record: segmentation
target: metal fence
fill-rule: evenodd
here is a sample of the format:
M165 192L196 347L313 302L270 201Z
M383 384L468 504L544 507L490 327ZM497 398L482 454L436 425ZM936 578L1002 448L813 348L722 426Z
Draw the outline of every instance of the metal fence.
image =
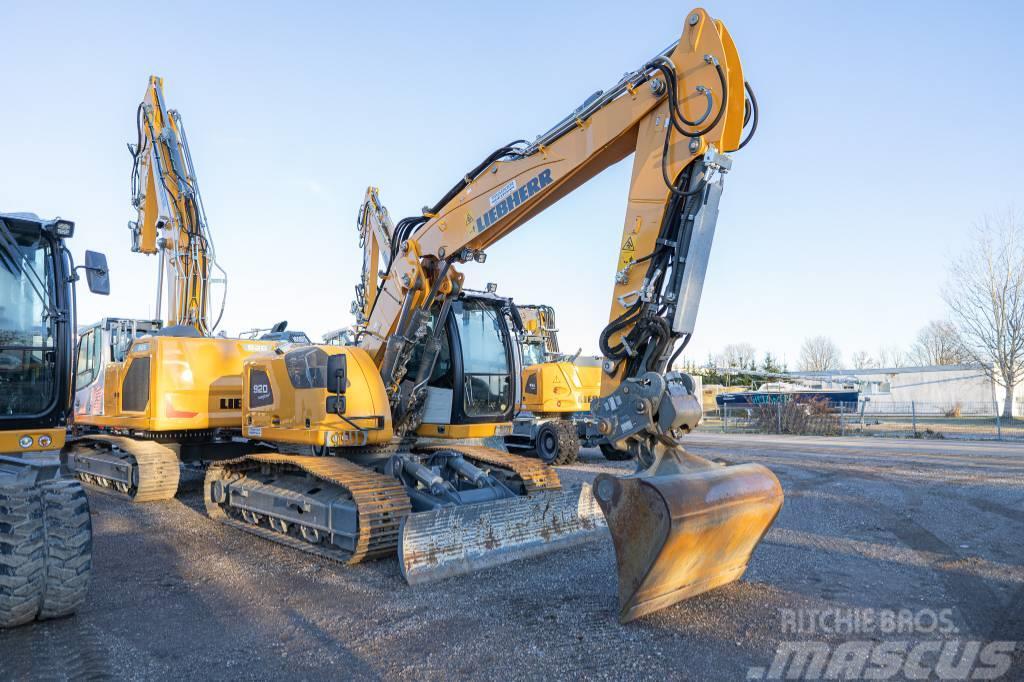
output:
M886 436L912 438L1024 440L1024 418L1003 418L996 402L954 404L916 401L906 402L809 403L794 401L782 401L751 406L728 406L706 414L703 428L728 433L763 433L801 435L846 436Z

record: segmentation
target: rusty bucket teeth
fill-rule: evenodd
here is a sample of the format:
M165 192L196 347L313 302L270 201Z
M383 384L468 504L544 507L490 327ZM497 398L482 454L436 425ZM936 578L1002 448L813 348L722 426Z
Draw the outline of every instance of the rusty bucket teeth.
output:
M626 622L738 579L743 575L753 551L774 520L782 505L783 495L778 479L764 466L752 464L723 467L713 465L693 467L696 457L682 452L681 467L673 472L661 466L653 476L646 472L633 477L619 478L603 474L595 479L595 496L605 516L613 539L618 567L620 622Z
M604 518L595 502L589 485L584 484L563 490L542 492L495 502L446 507L411 514L402 521L399 549L399 563L402 574L411 586L477 571L570 547L600 537L605 527Z

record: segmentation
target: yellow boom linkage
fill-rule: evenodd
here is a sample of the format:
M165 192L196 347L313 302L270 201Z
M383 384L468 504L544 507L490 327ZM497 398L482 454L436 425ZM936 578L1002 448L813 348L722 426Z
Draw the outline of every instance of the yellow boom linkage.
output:
M211 336L219 321L210 319L210 292L213 269L219 271L223 283L224 273L216 263L214 250L180 113L166 107L163 92L163 78L151 75L144 98L137 110L137 143L128 146L134 158L132 178L132 198L139 217L130 226L133 235L132 251L158 255L161 259L157 292L156 317L161 317L163 286L165 280L168 299L168 324L192 326L203 336Z

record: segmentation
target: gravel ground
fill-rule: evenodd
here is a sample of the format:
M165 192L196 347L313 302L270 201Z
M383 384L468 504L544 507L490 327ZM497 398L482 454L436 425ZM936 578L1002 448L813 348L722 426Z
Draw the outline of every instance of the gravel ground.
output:
M404 584L393 559L348 567L305 556L214 523L202 514L198 482L187 485L174 502L133 505L101 493L90 493L95 529L95 581L88 601L77 617L0 633L0 679L63 677L288 679L633 678L744 680L771 666L779 642L808 638L836 644L851 639L882 639L886 637L787 633L785 615L789 609L950 609L960 640L1024 640L1024 445L698 434L686 440L691 452L730 463L758 461L775 470L787 494L782 513L756 553L744 579L624 626L617 624L614 554L607 535L576 549L414 589ZM605 461L596 450L586 450L580 464L560 469L564 482L588 480L601 471L626 472L627 466ZM1024 679L1024 662L1019 653L1007 679Z

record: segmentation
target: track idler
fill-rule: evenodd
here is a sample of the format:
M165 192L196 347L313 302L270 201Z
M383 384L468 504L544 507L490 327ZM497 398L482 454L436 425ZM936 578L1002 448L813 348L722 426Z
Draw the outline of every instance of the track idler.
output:
M780 482L770 470L759 464L719 466L676 447L660 451L651 467L624 479L601 473L594 481L594 495L604 514L613 539L618 568L620 622L624 623L740 578L745 572L750 556L774 520L784 502Z

